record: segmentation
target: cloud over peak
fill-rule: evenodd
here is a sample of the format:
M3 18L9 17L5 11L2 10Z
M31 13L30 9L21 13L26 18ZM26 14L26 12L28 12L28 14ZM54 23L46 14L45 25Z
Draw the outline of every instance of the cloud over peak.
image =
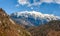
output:
M43 3L53 3L60 4L60 0L18 0L18 3L22 5L26 5L25 4L32 6L30 5L39 5Z

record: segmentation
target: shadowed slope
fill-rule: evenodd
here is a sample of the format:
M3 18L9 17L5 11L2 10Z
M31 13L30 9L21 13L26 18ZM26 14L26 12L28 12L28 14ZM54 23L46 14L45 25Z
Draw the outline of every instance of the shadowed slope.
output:
M60 36L60 21L59 20L55 21L56 20L52 21L48 22L50 23L44 24L42 25L37 28L33 29L30 30L31 34L34 36Z

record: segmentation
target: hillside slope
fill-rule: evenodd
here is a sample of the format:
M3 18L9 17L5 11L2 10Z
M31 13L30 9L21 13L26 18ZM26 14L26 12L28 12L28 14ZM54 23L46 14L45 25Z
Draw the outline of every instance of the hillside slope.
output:
M52 21L48 22L50 23L44 24L36 28L30 29L29 29L32 35L35 36L60 36L60 21L59 20L55 21L56 20Z
M22 27L18 25L12 20L9 18L9 17L1 7L0 9L0 36L31 36L31 34Z

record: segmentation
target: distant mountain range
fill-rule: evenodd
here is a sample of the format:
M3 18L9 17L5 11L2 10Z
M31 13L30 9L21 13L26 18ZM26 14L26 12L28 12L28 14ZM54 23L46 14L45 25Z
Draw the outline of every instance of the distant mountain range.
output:
M26 11L22 11L24 12L20 12L12 13L10 16L12 19L13 20L17 23L21 25L25 25L25 27L32 26L41 26L39 25L44 24L50 21L55 20L60 20L60 17L58 16L57 16L50 14L44 14L39 12L33 11L28 11L30 12Z
M5 12L1 7L0 9L0 36L31 36L31 34L22 27L14 22Z

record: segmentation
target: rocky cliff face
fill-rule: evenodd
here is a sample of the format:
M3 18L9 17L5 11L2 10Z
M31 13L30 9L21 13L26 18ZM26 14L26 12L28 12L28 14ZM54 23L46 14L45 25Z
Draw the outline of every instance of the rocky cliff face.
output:
M9 17L1 7L0 9L0 36L31 36L31 34L22 27L18 25L12 20L11 21L11 17L10 19Z

